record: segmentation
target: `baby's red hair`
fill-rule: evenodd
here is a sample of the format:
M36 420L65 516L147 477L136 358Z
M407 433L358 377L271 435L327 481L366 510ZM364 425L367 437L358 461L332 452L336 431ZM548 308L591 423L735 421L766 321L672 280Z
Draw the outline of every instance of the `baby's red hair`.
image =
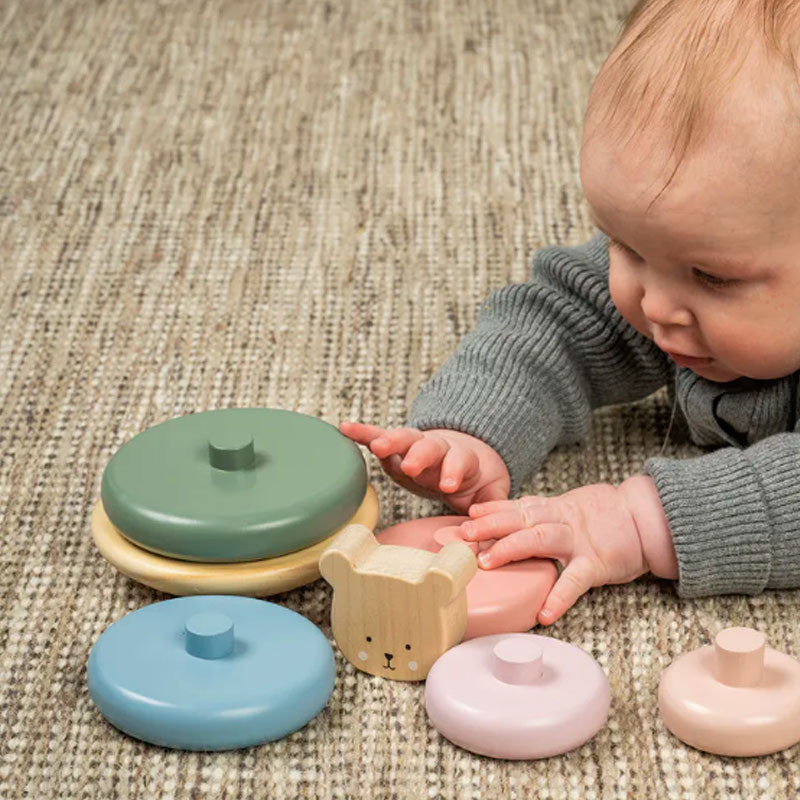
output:
M796 123L800 121L800 0L639 0L625 20L619 38L596 78L588 111L597 106L597 97L601 98L601 130L629 131L631 139L657 115L660 123L667 122L671 133L675 167L661 193L672 180L692 141L705 133L718 102L740 70L752 47L760 45L770 64L778 67L779 84Z

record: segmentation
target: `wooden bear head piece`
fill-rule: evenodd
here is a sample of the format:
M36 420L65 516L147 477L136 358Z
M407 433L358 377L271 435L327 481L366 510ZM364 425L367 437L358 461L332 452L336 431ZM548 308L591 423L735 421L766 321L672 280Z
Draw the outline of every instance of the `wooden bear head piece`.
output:
M467 544L449 543L436 554L424 550L394 545L380 545L370 530L363 525L353 524L346 527L320 557L319 567L322 575L333 588L332 622L333 636L346 659L359 669L373 675L399 680L424 680L436 659L461 640L466 629L467 615L466 585L478 569L475 556Z

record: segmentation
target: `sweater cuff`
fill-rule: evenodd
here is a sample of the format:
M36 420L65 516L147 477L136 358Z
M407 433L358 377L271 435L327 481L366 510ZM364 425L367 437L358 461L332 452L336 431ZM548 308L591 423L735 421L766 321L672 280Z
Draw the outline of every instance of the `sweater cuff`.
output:
M514 497L525 480L539 468L556 442L560 434L555 425L545 425L542 421L554 419L553 410L545 405L546 399L534 390L523 394L518 387L507 387L503 379L490 376L478 379L453 375L448 377L439 376L435 390L423 388L414 401L406 425L422 430L440 428L460 431L474 436L489 445L500 455L509 471L511 484L509 497ZM510 393L514 399L509 403Z
M644 469L654 480L672 532L679 570L678 595L687 598L724 594L758 594L768 585L772 568L771 525L768 501L762 488L759 470L745 451L727 448L710 454L683 461L653 457L645 462Z

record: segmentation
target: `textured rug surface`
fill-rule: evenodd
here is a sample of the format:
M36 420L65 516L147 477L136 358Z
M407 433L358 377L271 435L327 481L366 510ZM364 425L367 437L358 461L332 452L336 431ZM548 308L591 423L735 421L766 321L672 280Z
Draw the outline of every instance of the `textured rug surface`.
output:
M86 688L86 656L100 633L127 612L167 597L122 577L96 552L88 530L104 467L119 445L147 427L180 414L234 406L278 406L323 418L400 425L417 389L470 328L482 298L494 288L527 278L531 256L544 243L578 244L592 233L577 181L581 119L592 79L612 43L629 0L301 0L162 2L5 0L0 6L0 508L2 523L0 587L0 798L586 798L789 798L800 792L798 748L760 759L720 759L686 747L663 728L655 700L660 674L679 654L704 644L727 624L759 627L774 647L800 654L799 595L790 591L679 602L671 583L649 580L590 592L546 634L574 643L595 657L612 682L610 721L591 742L564 756L534 763L483 759L448 744L427 722L421 685L389 682L357 672L337 654L337 684L328 706L310 725L281 741L242 751L212 754L182 753L145 745L115 731L93 708ZM582 483L622 480L662 447L670 414L663 391L636 405L600 410L586 442L554 453L526 489L557 494ZM382 507L379 526L446 510L394 486L367 457ZM329 637L330 591L320 582L272 599L311 618ZM666 453L691 458L693 448L669 441Z

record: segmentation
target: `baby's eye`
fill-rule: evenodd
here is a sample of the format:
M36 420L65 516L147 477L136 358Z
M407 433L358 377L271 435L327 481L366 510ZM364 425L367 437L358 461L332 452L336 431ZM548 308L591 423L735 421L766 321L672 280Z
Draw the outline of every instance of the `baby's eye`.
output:
M609 246L617 250L621 251L632 258L639 260L643 260L637 253L625 245L610 237L609 238Z
M732 285L738 283L737 279L722 278L705 272L697 268L693 268L693 273L698 280L711 288L719 288Z
M367 636L366 639L366 640L369 644L372 640L372 638L371 636Z
M406 650L410 650L411 649L411 645L410 644L406 644L405 647Z

